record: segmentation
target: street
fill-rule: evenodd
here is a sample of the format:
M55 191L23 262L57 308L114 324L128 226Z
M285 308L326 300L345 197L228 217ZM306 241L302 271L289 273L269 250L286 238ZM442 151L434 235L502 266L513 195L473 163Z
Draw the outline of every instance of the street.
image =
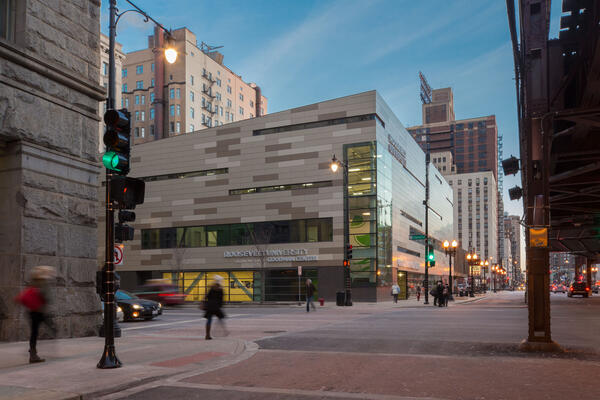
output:
M553 331L555 340L570 351L560 355L525 354L518 351L518 345L526 333L527 310L523 302L523 292L501 292L471 303L453 304L446 308L384 304L357 304L351 308L326 307L307 314L303 308L230 308L228 325L231 335L216 342L234 339L254 340L260 348L252 357L217 370L197 374L192 371L104 397L108 399L126 398L135 399L205 398L229 399L410 398L462 399L467 398L510 399L596 398L588 378L599 372L600 344L597 334L599 327L600 296L588 299L570 298L563 294L552 294ZM203 333L202 321L195 318L196 309L169 309L161 319L148 323L122 323L124 335L142 335L189 338L201 338Z

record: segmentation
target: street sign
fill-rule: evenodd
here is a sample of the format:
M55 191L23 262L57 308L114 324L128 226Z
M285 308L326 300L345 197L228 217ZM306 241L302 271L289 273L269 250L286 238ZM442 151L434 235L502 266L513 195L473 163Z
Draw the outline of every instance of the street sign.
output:
M114 265L123 265L123 250L121 246L117 245L115 245L114 248Z
M536 228L532 227L529 228L530 238L530 247L548 247L548 228Z
M411 235L409 236L410 240L424 240L426 238L425 235L419 234L417 235Z
M302 274L302 266L298 266L298 276L301 276Z

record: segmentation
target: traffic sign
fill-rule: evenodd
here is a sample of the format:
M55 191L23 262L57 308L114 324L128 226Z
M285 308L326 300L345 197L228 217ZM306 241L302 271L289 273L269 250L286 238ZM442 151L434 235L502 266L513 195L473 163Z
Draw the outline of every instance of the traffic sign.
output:
M424 240L426 238L425 235L419 234L417 235L411 235L409 236L410 240Z
M302 266L298 266L297 269L298 267L298 276L301 276L302 274Z
M117 245L115 245L114 248L114 265L123 265L123 250L121 246Z

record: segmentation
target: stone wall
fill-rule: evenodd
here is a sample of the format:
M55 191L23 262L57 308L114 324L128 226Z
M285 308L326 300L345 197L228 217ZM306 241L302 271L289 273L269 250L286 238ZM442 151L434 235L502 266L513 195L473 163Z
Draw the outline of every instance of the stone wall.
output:
M42 264L55 266L59 277L51 292L53 303L50 309L62 337L94 334L100 321L100 303L95 291L97 235L98 179L100 169L98 161L98 105L105 95L98 83L100 56L99 0L67 0L55 1L21 0L16 5L16 29L14 41L0 40L0 340L24 340L28 335L26 313L12 301L25 284L31 267Z

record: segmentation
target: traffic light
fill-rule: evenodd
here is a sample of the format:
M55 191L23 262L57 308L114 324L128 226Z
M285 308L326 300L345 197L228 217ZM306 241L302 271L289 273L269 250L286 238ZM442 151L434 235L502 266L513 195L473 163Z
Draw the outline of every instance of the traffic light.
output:
M349 260L345 259L343 261L343 266L345 267L349 267L350 265L350 264Z
M435 260L434 249L432 248L430 248L427 256L427 260L429 264L430 268L431 267L435 266Z
M346 248L346 258L347 260L351 260L352 258L352 247L354 247L350 244L348 244Z
M109 109L104 115L104 119L106 128L103 140L106 147L106 150L102 158L103 165L108 169L113 171L120 175L128 175L130 168L130 136L131 132L130 113L125 109L119 110Z
M110 182L110 193L112 201L117 202L119 209L135 209L135 206L144 202L145 188L145 182L139 179L127 177L113 177Z
M118 216L119 223L115 225L115 241L120 242L131 240L133 240L134 236L134 228L123 223L126 222L131 222L135 221L135 213L131 211L120 210Z

